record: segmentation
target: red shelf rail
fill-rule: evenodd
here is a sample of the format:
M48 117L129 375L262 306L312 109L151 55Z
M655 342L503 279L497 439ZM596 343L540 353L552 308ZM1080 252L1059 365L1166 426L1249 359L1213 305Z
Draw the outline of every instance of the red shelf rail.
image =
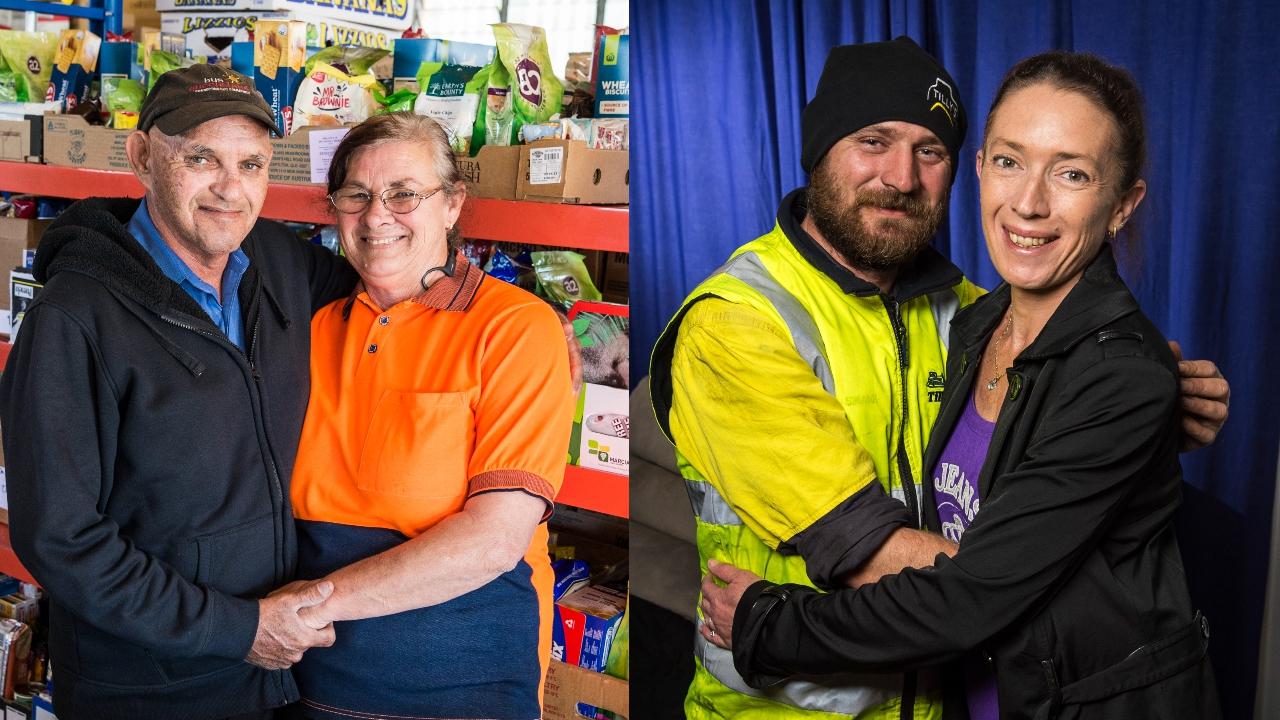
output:
M11 546L9 528L7 523L0 523L0 572L28 583L37 584L35 580L18 559Z
M629 517L629 493L628 476L570 465L566 469L564 484L556 498L556 502L624 518Z
M587 206L472 198L467 201L460 219L460 228L464 237L562 247L620 252L629 252L628 208L624 206ZM74 199L97 196L118 197L142 197L143 189L136 177L128 173L15 162L0 162L0 190ZM261 214L274 219L326 224L334 221L322 186L272 183Z

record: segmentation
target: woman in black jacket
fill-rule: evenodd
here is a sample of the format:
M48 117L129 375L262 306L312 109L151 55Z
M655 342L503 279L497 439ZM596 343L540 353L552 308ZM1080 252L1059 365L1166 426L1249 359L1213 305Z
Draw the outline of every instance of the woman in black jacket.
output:
M994 264L1006 282L953 321L943 404L925 457L935 481L925 484L926 525L961 543L955 557L938 556L933 567L890 575L871 585L825 594L798 585L773 586L726 565L711 568L728 586L703 581L704 637L723 646L730 623L735 666L757 688L788 674L862 670L901 670L949 663L939 674L947 698L945 716L959 718L1214 718L1220 715L1207 650L1208 624L1192 609L1172 522L1181 494L1176 412L1178 389L1176 366L1164 339L1118 277L1110 243L1141 202L1147 186L1138 176L1146 152L1140 94L1129 74L1089 55L1053 52L1023 60L1006 75L988 116L977 163L984 234Z

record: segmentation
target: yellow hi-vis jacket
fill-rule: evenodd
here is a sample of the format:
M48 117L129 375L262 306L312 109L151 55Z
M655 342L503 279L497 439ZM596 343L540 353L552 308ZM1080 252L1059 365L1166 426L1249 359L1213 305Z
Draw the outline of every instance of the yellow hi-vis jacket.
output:
M922 455L940 403L949 319L982 292L931 248L901 274L890 297L833 263L791 217L787 200L773 231L737 249L729 261L690 294L655 346L651 372L654 406L661 426L676 447L678 463L694 508L702 572L709 557L749 569L772 582L830 586L834 576L865 560L894 528L907 524L918 527ZM900 718L904 703L910 707L906 717L939 718L937 698L917 690L914 675L835 675L794 679L763 690L750 689L734 669L731 654L697 637L695 677L686 700L686 717L759 719ZM908 520L885 525L886 504Z

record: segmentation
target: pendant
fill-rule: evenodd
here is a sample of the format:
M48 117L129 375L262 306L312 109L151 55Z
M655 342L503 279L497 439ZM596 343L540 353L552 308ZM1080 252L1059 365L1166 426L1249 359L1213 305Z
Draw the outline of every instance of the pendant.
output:
M996 390L999 380L999 375L986 383L986 388L988 391L992 391Z

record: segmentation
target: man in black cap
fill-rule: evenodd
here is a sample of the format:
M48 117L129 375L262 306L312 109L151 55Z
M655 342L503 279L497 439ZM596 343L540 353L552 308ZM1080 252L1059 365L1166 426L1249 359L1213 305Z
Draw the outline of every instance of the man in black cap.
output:
M350 291L355 279L348 266L325 249L296 240L281 224L257 219L268 189L269 132L280 133L266 104L245 76L207 64L162 75L141 109L138 129L126 139L130 163L145 189L144 200L90 199L74 203L44 234L33 271L45 287L25 318L0 386L13 548L50 596L50 647L56 678L55 709L63 718L266 718L298 695L288 668L307 648L332 644L333 628L312 629L300 621L297 609L322 602L332 588L312 583L268 595L293 579L296 548L288 484L308 398L309 319L314 310Z
M826 589L865 583L907 567L930 566L938 553L954 553L951 542L919 530L922 457L941 400L948 325L954 314L982 292L929 245L944 216L968 119L954 82L942 66L907 37L885 42L837 47L829 55L815 96L802 115L802 164L811 182L783 199L773 231L745 245L689 295L654 347L651 375L652 399L660 427L673 442L694 510L701 563L728 562L777 584L802 583ZM940 711L933 689L917 675L835 675L789 679L762 690L751 689L735 669L731 653L697 635L696 670L684 707L688 718L766 717L779 720L840 716L865 718L936 717ZM700 613L708 635L731 633Z

